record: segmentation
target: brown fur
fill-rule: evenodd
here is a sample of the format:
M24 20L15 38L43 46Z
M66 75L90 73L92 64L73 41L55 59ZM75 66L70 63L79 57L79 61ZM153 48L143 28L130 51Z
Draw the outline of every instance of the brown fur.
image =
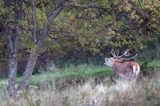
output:
M113 62L113 65L111 66L114 71L115 71L118 76L123 76L124 77L131 78L132 75L133 77L133 69L134 67L134 72L136 72L139 68L140 70L140 67L138 63L137 63L133 60L125 60L118 58L111 58L115 61L111 61ZM110 57L109 59L111 59Z
M123 61L123 62L119 60L116 60L114 64L113 65L113 69L119 73L121 73L132 72L134 64L136 66L138 66L136 62L132 61Z

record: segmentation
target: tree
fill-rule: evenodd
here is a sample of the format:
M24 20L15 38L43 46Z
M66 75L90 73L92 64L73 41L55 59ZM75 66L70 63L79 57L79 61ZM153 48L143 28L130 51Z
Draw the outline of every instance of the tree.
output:
M10 13L15 15L14 16L13 23L15 23L11 26L10 27L8 23L11 21L9 21L11 17L12 16L8 16L11 15L6 13L10 11L5 10L7 11L3 14L2 15L2 22L1 20L2 28L3 38L7 46L8 60L8 67L9 71L8 80L8 89L11 93L15 92L15 87L16 81L15 83L17 71L17 54L19 38L19 26L18 22L21 18L21 9L22 1L18 2L14 1L16 2L10 2L6 0L3 2L5 3L4 6L7 7L5 6L17 7L17 6L21 8L14 8L14 13Z
M22 9L23 3L26 1L20 0L5 0L3 1L5 9L8 9L8 7L12 7L10 8L13 9L14 19L13 28L8 26L9 24L9 18L11 18L9 13L5 12L2 15L2 32L3 38L7 45L7 50L9 62L8 65L9 74L8 79L8 89L12 95L13 94L14 94L17 89L15 87L16 81L15 83L16 78L17 66L17 53L19 40L20 34L20 28L19 28L20 26L18 21L22 19ZM33 30L32 37L33 35L34 44L32 48L31 49L27 64L21 81L18 87L18 90L22 90L26 89L29 82L29 79L33 71L36 61L38 53L38 50L41 46L44 40L47 36L48 29L49 25L50 22L55 19L58 14L65 8L65 4L69 1L67 0L63 0L59 1L47 17L44 24L43 28L39 36L36 35L36 18L35 20L36 10L35 1L33 0L32 3L32 17L33 25L32 32ZM10 31L13 30L12 32Z

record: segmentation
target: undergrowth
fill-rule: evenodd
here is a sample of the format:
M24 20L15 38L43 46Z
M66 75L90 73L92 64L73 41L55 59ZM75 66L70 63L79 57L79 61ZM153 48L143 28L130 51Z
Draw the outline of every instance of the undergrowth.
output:
M2 92L0 98L0 102L1 106L159 106L160 104L160 76L156 76L151 78L147 77L143 78L144 79L140 82L120 80L116 80L116 83L112 83L108 77L104 78L103 81L97 84L93 78L88 79L86 82L81 85L71 86L62 90L57 89L55 82L52 83L52 85L47 85L45 82L41 83L40 88L30 85L27 91L19 93L17 96L13 97L13 98L8 96L7 92Z

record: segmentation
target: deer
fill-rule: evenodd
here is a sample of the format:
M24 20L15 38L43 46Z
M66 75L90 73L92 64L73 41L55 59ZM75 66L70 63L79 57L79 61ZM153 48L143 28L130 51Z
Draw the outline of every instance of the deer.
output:
M116 75L116 77L125 78L126 80L126 78L130 80L132 79L136 79L134 80L138 81L138 77L140 74L140 65L136 62L134 61L136 60L132 60L137 56L137 53L132 56L131 55L129 52L129 50L127 50L120 56L116 55L115 51L114 54L111 50L112 57L108 58L105 58L105 62L104 64L109 67L110 67L115 71ZM124 56L127 57L131 57L129 58L123 58Z

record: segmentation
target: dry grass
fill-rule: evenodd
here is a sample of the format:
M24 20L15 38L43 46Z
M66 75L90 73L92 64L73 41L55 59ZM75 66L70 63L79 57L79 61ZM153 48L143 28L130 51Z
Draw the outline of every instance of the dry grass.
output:
M159 106L160 104L160 79L159 75L158 75L151 78L149 77L144 78L144 80L138 83L137 83L133 81L124 81L116 80L116 83L111 83L109 79L104 77L103 81L98 84L96 84L94 79L90 79L83 84L81 85L72 86L72 85L62 90L57 89L56 84L54 84L51 86L44 82L41 83L39 88L38 88L34 86L30 86L28 90L25 92L21 93L16 97L12 98L7 95L7 91L0 94L0 105L3 106Z

